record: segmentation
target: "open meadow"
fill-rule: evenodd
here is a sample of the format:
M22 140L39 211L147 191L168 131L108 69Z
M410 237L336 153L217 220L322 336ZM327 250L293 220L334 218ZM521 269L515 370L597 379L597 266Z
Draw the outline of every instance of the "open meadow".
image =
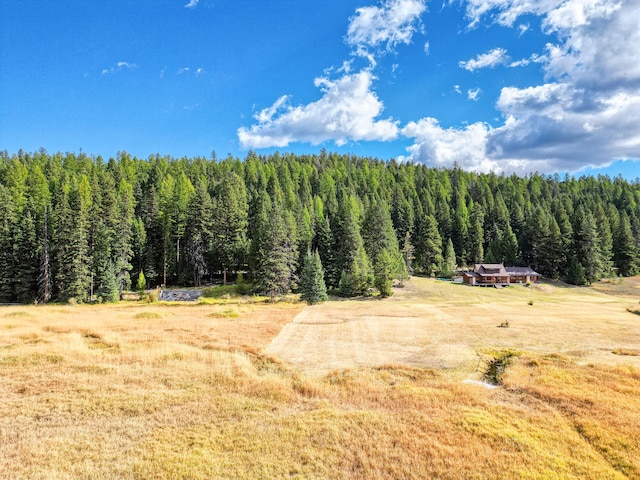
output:
M127 303L90 306L13 306L0 308L0 478L21 479L247 478L470 479L511 478L640 479L640 316L630 312L640 299L637 279L596 289L546 285L495 290L467 287L415 277L389 299L337 300L310 307L297 303L257 304L241 299L193 305Z

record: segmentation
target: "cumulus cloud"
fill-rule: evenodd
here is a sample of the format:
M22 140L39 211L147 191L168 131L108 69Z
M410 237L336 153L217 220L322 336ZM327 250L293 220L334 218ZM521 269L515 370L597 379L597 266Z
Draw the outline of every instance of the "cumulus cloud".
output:
M471 72L479 69L486 68L493 68L499 65L502 65L508 62L509 58L505 49L501 48L496 48L486 53L479 54L473 59L466 61L460 61L458 66Z
M188 4L183 7L188 8L194 8L198 5L199 1L200 0L190 0Z
M107 69L103 69L101 72L102 75L113 74L119 72L123 70L133 70L137 68L137 64L121 61L114 66Z
M242 127L237 130L240 142L244 148L284 147L294 142L308 142L316 145L326 141L334 141L339 147L351 141L371 140L388 141L398 137L398 123L390 119L377 120L383 109L383 104L372 90L373 75L368 69L357 73L345 75L335 81L323 76L315 80L315 85L322 91L322 97L317 101L303 106L291 106L289 96L282 96L271 106L260 111L254 117L258 123L248 127Z
M640 159L640 132L636 126L640 114L640 0L535 0L467 0L467 14L472 28L485 18L505 26L512 26L521 15L530 14L541 16L543 30L557 39L547 45L545 52L512 62L508 66L515 67L541 63L546 82L524 88L503 87L495 105L505 122L496 128L483 124L444 129L432 118L409 123L401 133L415 140L406 159L438 165L450 165L454 160L464 167L483 171L490 170L512 172L578 170L586 166L604 166L616 160ZM504 62L506 51L489 56L480 55L461 66L470 70Z
M351 48L351 55L367 59L368 67L355 73L351 61L346 61L334 72L341 77L331 80L332 68L325 70L325 76L315 79L315 85L321 90L322 98L306 105L292 106L288 95L283 95L272 105L253 115L258 124L239 128L237 132L241 145L245 148L283 147L295 142L308 142L314 144L331 141L340 146L352 141L389 141L398 138L398 122L390 118L378 119L385 107L371 87L375 78L372 72L377 64L377 57L393 51L399 44L410 44L416 31L421 28L420 15L426 11L426 0L383 0L376 6L359 7L350 19L345 41ZM392 67L393 74L399 66L395 63ZM428 54L428 44L424 51Z
M370 55L371 50L378 51L393 51L398 44L409 44L415 32L420 27L419 18L426 10L426 0L386 0L379 6L369 6L357 8L355 16L351 17L345 41L355 49L354 54L361 56Z

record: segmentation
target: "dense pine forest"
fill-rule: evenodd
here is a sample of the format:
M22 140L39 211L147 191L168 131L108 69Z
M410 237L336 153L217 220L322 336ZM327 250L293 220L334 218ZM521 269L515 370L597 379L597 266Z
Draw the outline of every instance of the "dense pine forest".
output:
M640 273L640 184L617 177L563 177L532 174L526 177L469 173L458 168L443 169L321 152L317 155L276 154L265 156L249 152L246 158L173 158L156 155L142 160L123 152L107 160L82 154L50 154L43 150L35 153L0 154L0 302L115 301L139 279L141 271L149 288L161 285L199 285L214 281L225 281L241 272L255 291L276 297L297 288L322 271L328 289L348 297L376 290L388 296L393 279L403 280L410 273L449 277L456 270L481 261L530 266L552 280L560 278L581 286L614 275L628 276Z

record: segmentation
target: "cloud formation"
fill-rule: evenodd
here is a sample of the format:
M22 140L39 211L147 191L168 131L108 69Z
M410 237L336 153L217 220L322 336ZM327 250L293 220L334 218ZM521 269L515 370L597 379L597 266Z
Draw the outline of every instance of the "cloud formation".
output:
M478 54L475 59L473 59L466 61L460 61L458 66L471 72L479 69L486 68L493 68L499 65L502 65L508 62L509 58L505 49L501 48L496 48L488 52L482 54Z
M546 83L524 88L504 87L495 105L505 121L497 128L476 124L456 129L443 129L432 118L410 123L401 132L416 141L409 149L407 160L442 165L455 159L461 166L478 170L515 171L524 173L532 171L574 171L586 166L604 166L616 160L627 159L640 159L640 130L636 127L640 114L640 0L568 0L562 1L540 0L467 0L467 16L473 29L484 17L505 26L512 26L521 15L532 14L541 16L543 30L557 37L557 42L548 44L544 52L507 65L513 67L537 63L542 65ZM481 55L462 65L470 71L492 64L491 59L505 59L505 52L488 56ZM469 155L457 155L452 150L456 144Z
M413 140L405 155L398 159L448 167L455 162L463 168L486 171L527 173L533 171L575 171L586 166L603 166L620 159L640 159L640 131L637 127L640 107L640 0L468 0L464 3L469 28L476 28L480 22L514 28L517 37L531 30L530 24L518 24L518 19L539 16L542 30L551 39L543 49L519 60L511 60L506 49L498 47L459 62L459 67L470 72L501 66L511 68L538 65L545 78L538 85L504 87L495 101L495 108L502 119L497 125L481 122L444 128L436 118L406 119L403 128L398 120L380 118L385 106L373 88L376 60L402 44L411 44L414 34L421 28L420 17L427 9L424 0L383 0L378 5L358 8L350 19L345 41L352 49L352 54L369 60L369 66L354 73L353 62L346 62L338 69L329 69L314 82L321 92L320 100L305 105L291 106L291 96L284 95L254 116L256 124L238 129L239 139L244 148L282 147L295 142L320 143L333 140L338 146L354 141L390 141L400 136ZM477 101L482 90L471 87L465 91L468 100ZM430 42L426 40L423 51L428 55ZM456 84L453 91L463 94L461 86Z
M199 1L200 0L190 0L188 4L183 7L192 9L196 7L198 5Z
M419 27L419 18L426 10L426 0L386 0L379 6L369 6L357 8L355 16L351 17L345 39L347 44L355 48L356 52L383 51L392 51L400 44L407 44L411 43L413 35Z
M369 66L353 74L351 62L344 62L336 72L343 75L333 81L329 76L333 69L325 70L325 76L315 79L315 85L323 93L320 99L307 105L289 106L290 96L283 95L272 105L253 116L259 122L249 127L240 127L237 132L241 145L245 148L283 147L295 142L308 142L314 144L331 141L340 146L352 141L389 141L398 138L398 122L391 119L378 119L385 107L371 87L375 78L372 71L376 64L376 56L391 52L400 44L409 44L414 34L419 27L420 15L426 11L426 0L385 0L378 6L360 7L350 19L345 42L354 49L351 54L369 59Z
M133 70L137 68L137 64L121 61L116 64L116 65L112 67L107 69L103 69L101 72L102 75L113 74L119 72L123 70Z
M271 106L253 116L259 122L249 127L238 128L238 135L241 145L246 148L284 147L294 142L308 142L316 145L329 140L340 146L352 141L371 140L386 141L394 139L398 136L398 124L391 119L377 120L383 109L383 104L372 91L371 87L374 77L370 71L364 70L357 73L345 75L337 80L322 77L315 80L315 84L322 92L322 98L307 105L297 106L289 106L289 96L282 96Z

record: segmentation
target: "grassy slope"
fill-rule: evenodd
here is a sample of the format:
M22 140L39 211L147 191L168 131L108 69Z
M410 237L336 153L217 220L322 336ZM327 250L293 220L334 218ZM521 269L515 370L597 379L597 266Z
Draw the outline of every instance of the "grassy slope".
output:
M306 377L287 366L258 353L301 308L294 305L227 305L219 306L9 307L0 311L0 478L479 478L640 478L640 372L632 367L580 363L571 356L525 352L505 374L504 388L492 389L464 384L447 371L395 366L341 370L319 378ZM484 301L519 305L534 293L514 289L508 296L496 296L497 290L463 289L459 296L440 297L442 288L434 283L429 301L447 303L453 309ZM536 295L534 309L546 298L561 305L562 295L584 295L585 303L594 298L590 290L561 291Z

